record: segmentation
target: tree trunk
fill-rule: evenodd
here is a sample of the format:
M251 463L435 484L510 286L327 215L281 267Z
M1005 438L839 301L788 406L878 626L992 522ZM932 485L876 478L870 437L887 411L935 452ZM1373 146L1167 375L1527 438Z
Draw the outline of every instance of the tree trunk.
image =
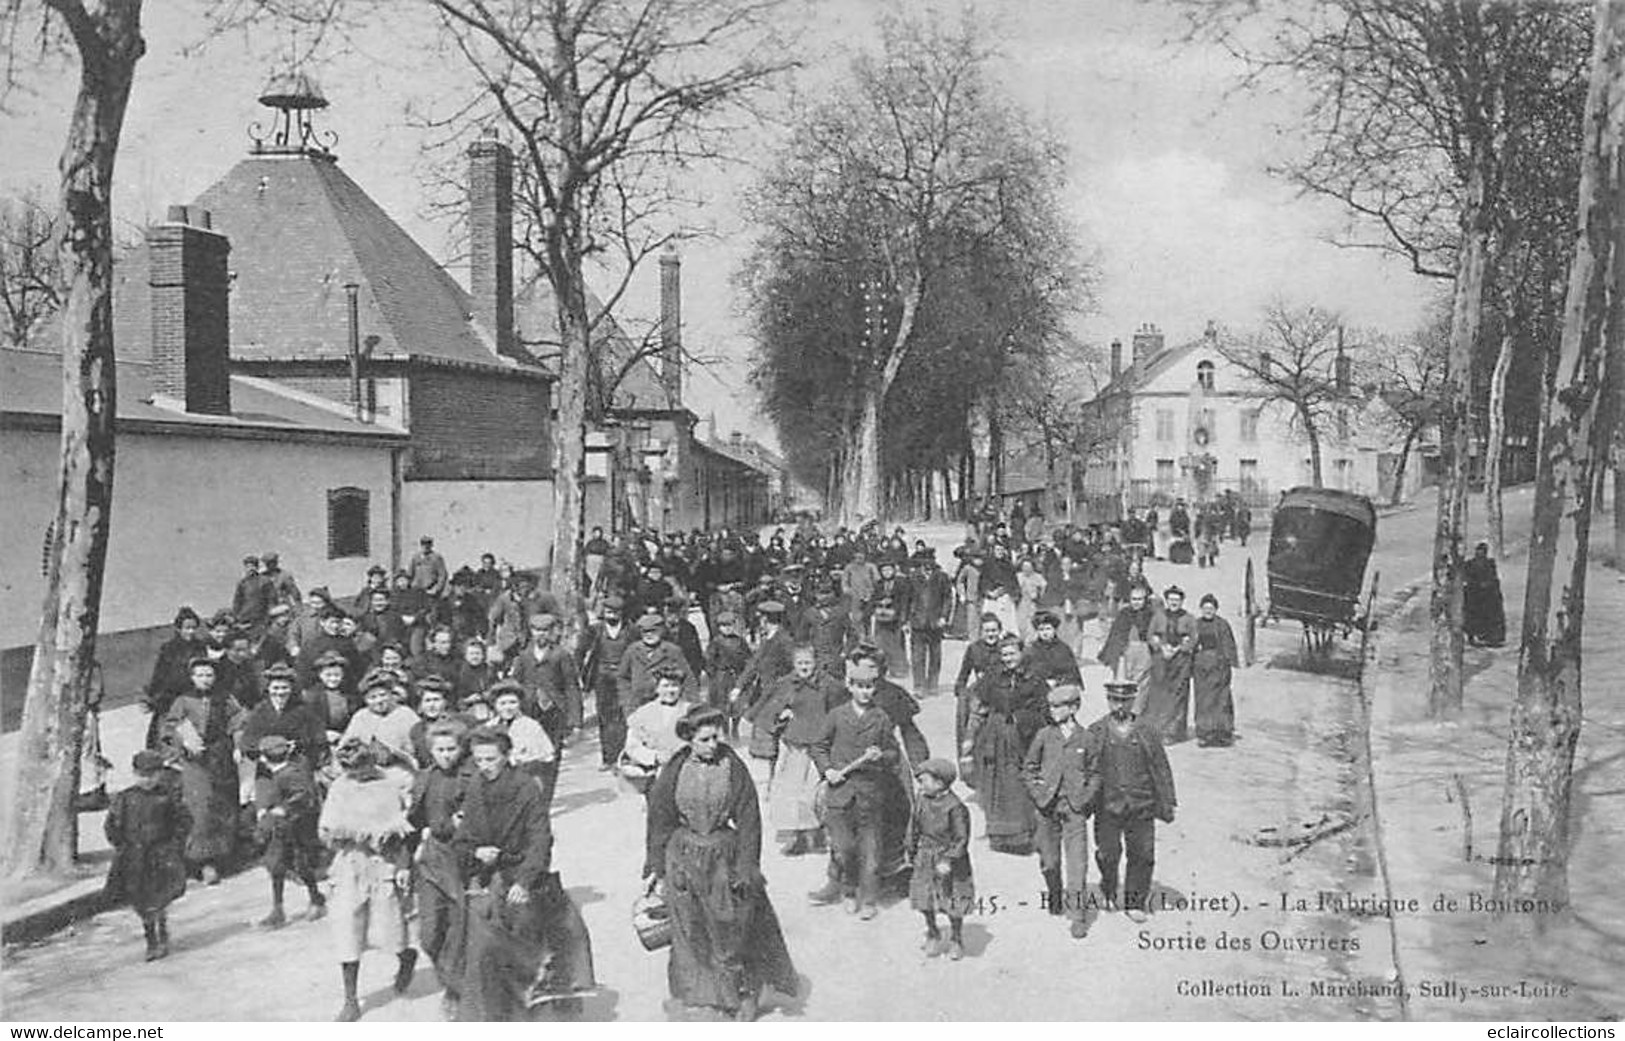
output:
M1625 479L1625 466L1617 463L1612 467L1613 481L1613 495L1612 500L1614 565L1616 570L1625 571L1625 511L1622 507L1621 491L1622 483ZM1616 372L1616 382L1625 383L1625 380L1620 380ZM1616 444L1615 453L1621 451Z
M1525 595L1517 693L1512 711L1494 890L1497 900L1549 900L1568 904L1569 815L1574 756L1582 725L1581 652L1591 514L1600 476L1612 444L1616 405L1612 383L1617 374L1622 326L1620 273L1622 166L1625 161L1625 5L1599 0L1582 146L1579 203L1580 232L1571 269L1557 374L1559 391L1550 408L1536 484L1536 500ZM1554 579L1563 585L1554 597Z
M1502 486L1502 466L1506 419L1506 384L1514 349L1513 309L1509 307L1505 318L1505 326L1491 380L1488 405L1489 423L1486 451L1485 488L1487 535L1493 559L1505 558Z
M1463 655L1461 567L1469 488L1469 418L1471 358L1479 335L1488 248L1489 216L1485 198L1487 145L1473 144L1455 281L1450 342L1444 381L1443 443L1448 465L1440 483L1432 571L1429 715L1436 718L1456 712L1462 705Z
M112 505L116 392L112 319L113 261L112 181L117 151L136 64L143 53L139 0L109 0L87 12L78 3L54 5L67 23L81 62L80 84L61 161L60 201L64 224L59 253L67 291L60 316L63 387L58 495L46 570L46 591L14 761L7 768L7 799L0 828L0 875L8 879L69 869L77 853L77 819L74 810L87 697L92 683Z
M583 271L584 235L579 189L589 179L582 165L582 103L577 82L570 78L558 90L558 136L555 154L559 172L559 188L548 238L550 284L554 294L560 347L557 417L554 433L554 527L549 579L563 616L566 646L574 646L585 626L585 604L580 594L582 579L580 564L585 519L584 482L590 359L589 316ZM574 37L560 26L553 26L554 66L570 77L577 66ZM650 517L647 521L658 527L660 518Z
M1067 457L1065 505L1067 513L1067 523L1075 525L1079 524L1077 488L1077 452L1069 450Z
M1404 480L1407 473L1409 456L1420 433L1419 427L1412 426L1407 430L1393 477L1393 488L1390 495L1390 505L1395 506L1399 505L1403 498Z
M1311 418L1305 415L1300 417L1309 443L1311 458L1311 478L1313 486L1317 488L1324 487L1323 472L1323 462L1321 442L1317 427Z
M849 432L844 452L845 465L841 478L841 506L838 516L838 523L855 531L870 521L879 519L880 476L879 471L879 432L881 397L880 388L872 382L863 386L857 426Z

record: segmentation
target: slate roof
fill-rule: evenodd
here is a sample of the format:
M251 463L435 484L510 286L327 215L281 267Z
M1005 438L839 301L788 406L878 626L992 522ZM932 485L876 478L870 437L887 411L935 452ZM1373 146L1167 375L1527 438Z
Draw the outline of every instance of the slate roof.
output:
M242 376L231 376L233 414L226 416L186 413L179 402L169 403L154 397L150 364L121 360L117 362L118 398L118 421L120 428L165 433L186 433L272 437L279 440L334 437L382 442L405 442L406 434L392 425L358 422L339 408L324 405L320 399L285 388L272 381ZM61 357L52 351L0 349L0 415L7 419L60 420L62 392Z
M695 439L696 446L702 448L751 471L758 475L772 478L776 476L770 465L743 449L722 441L707 441Z
M193 203L211 212L213 228L231 238L229 269L232 273L231 332L233 357L244 361L333 359L346 357L348 337L346 282L359 283L359 325L362 338L378 336L373 358L418 358L505 369L532 368L496 354L490 334L475 323L470 295L329 157L308 153L255 155L241 161ZM150 337L144 250L136 250L121 265L118 327L122 357L145 358Z
M557 356L556 300L549 284L542 276L530 280L517 290L515 296L515 335L532 353ZM614 407L647 410L682 409L682 402L672 402L655 366L653 357L645 356L637 361L616 389ZM600 342L607 345L603 362L608 376L637 350L637 346L612 315L605 315L599 324L596 334ZM602 301L589 288L587 295L588 314L597 314L604 310ZM557 372L556 361L547 366Z

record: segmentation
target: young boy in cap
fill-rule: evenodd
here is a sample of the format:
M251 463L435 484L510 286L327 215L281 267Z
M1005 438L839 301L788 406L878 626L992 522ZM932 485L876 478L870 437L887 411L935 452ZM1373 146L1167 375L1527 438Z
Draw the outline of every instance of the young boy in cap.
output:
M185 845L192 821L178 794L178 785L164 782L165 762L159 751L143 750L135 754L132 765L137 778L132 786L114 795L104 820L104 830L116 854L106 883L107 895L115 901L127 901L142 919L147 946L146 960L156 960L169 954L167 905L185 893L187 873Z
M963 919L975 905L975 891L969 852L971 831L968 810L951 789L958 773L954 764L946 759L932 758L915 767L917 795L909 835L911 865L910 902L925 918L926 932L923 949L928 958L945 954L953 961L963 956ZM944 944L937 920L938 913L946 914L950 928L950 939Z
M851 699L829 711L810 749L811 758L827 784L826 821L838 876L822 889L808 895L816 903L832 903L843 891L849 898L848 910L866 921L876 917L883 824L887 802L886 775L896 770L903 753L896 739L894 722L874 703L876 681L848 663L846 687Z
M1145 909L1155 862L1155 821L1173 822L1176 798L1170 766L1157 729L1141 722L1133 713L1138 685L1118 679L1105 684L1110 712L1089 726L1089 740L1099 758L1101 783L1095 819L1096 861L1101 873L1100 887L1107 909L1116 909L1119 865L1126 848L1127 872L1122 902L1126 915L1137 924L1146 921Z
M323 918L327 902L317 887L317 866L323 853L316 826L322 802L310 769L302 759L295 757L293 744L280 734L267 734L256 743L259 761L254 784L254 803L256 814L256 838L263 843L262 863L271 880L272 909L259 925L273 929L285 926L284 891L287 874L294 874L306 888L309 898L309 920Z
M1082 687L1068 684L1052 688L1047 695L1050 722L1035 737L1024 760L1024 779L1039 816L1035 839L1046 890L1046 905L1052 915L1067 915L1071 921L1071 936L1076 939L1085 938L1088 930L1085 895L1088 820L1099 790L1098 763L1085 726L1076 718L1081 709ZM1061 883L1065 871L1065 890Z

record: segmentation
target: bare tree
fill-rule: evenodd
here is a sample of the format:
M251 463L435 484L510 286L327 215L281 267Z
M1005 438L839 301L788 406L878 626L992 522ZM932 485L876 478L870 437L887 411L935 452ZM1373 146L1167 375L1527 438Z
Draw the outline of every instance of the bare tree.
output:
M1402 445L1394 476L1390 502L1397 505L1401 501L1409 456L1429 428L1437 426L1440 420L1441 389L1449 341L1449 312L1440 311L1436 317L1410 336L1383 343L1371 352L1363 368L1363 377L1373 383L1390 412Z
M1554 910L1567 907L1573 761L1583 719L1581 665L1590 529L1593 506L1613 438L1617 401L1612 382L1620 377L1620 336L1625 333L1625 302L1619 269L1625 222L1625 179L1625 5L1599 0L1584 124L1579 202L1580 230L1571 269L1556 383L1542 442L1524 607L1517 694L1512 709L1494 891L1502 901L1549 901Z
M1312 484L1323 486L1322 441L1327 423L1334 421L1337 409L1347 406L1349 387L1346 373L1339 370L1346 362L1343 326L1339 316L1312 305L1294 306L1278 300L1266 307L1264 321L1256 332L1238 341L1219 341L1218 353L1243 373L1264 406L1287 410L1294 426L1306 437L1310 450Z
M1400 252L1419 274L1453 279L1452 331L1441 422L1446 473L1440 482L1431 603L1430 713L1441 716L1460 708L1462 693L1461 567L1468 492L1470 371L1480 345L1487 288L1496 283L1495 242L1508 226L1510 198L1544 190L1518 178L1509 145L1549 115L1569 89L1571 67L1564 42L1576 38L1577 5L1554 2L1485 3L1480 0L1341 0L1307 5L1275 0L1186 0L1194 33L1225 43L1250 63L1252 84L1285 75L1309 87L1304 121L1312 146L1278 171L1306 191L1337 200L1380 234L1347 244Z
M790 66L768 31L779 0L542 0L429 0L478 86L476 94L461 105L455 118L469 124L503 125L519 140L521 159L517 196L523 217L521 245L532 258L555 299L559 375L555 446L555 523L550 557L553 585L572 627L579 625L580 546L583 540L585 431L607 405L604 366L592 351L593 334L619 299L638 264L672 239L658 224L676 169L717 158L728 113L738 111ZM623 279L597 309L590 304L583 265L611 250L619 252Z
M0 202L0 306L4 311L6 341L15 346L26 346L39 321L59 311L63 301L61 261L54 212L33 191Z
M1098 408L1090 407L1107 382L1100 350L1065 334L1038 354L1018 356L1006 368L997 392L990 396L1000 417L999 426L1006 439L1013 437L1042 446L1050 515L1059 517L1062 504L1070 521L1077 522L1076 471L1116 443L1120 432Z

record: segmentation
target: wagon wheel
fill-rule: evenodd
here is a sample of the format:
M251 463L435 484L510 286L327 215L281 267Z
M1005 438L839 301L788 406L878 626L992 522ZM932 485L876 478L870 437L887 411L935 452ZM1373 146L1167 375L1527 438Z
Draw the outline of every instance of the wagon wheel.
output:
M1243 641L1244 663L1248 666L1253 665L1256 659L1256 634L1260 612L1256 597L1253 560L1249 557L1246 566L1245 575L1243 611Z

